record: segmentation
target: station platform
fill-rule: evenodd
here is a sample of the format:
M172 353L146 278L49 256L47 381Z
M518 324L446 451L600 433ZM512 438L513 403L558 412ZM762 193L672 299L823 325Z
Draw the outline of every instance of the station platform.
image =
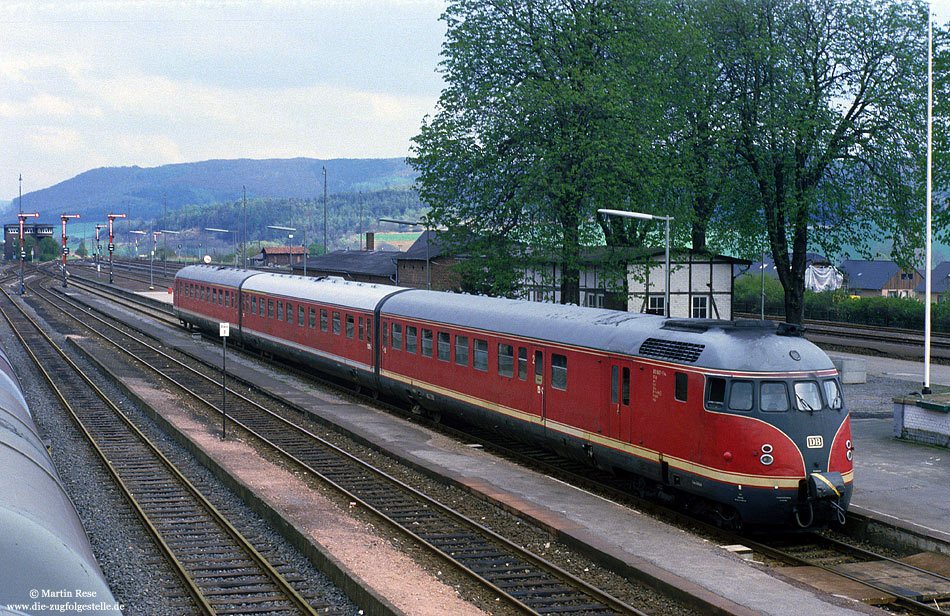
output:
M447 476L458 485L542 525L565 542L592 545L619 570L628 571L630 576L653 578L655 583L702 597L704 612L741 615L764 614L777 616L867 614L880 611L844 598L819 594L745 560L719 546L593 494L454 441L371 407L344 401L334 402L332 395L320 393L307 384L234 356L228 360L229 373L257 384L307 410L343 427L359 438L432 473ZM220 363L220 347L178 331L164 330L157 332L167 345ZM865 493L869 506L873 506L878 494L869 490ZM869 440L861 448L873 448ZM154 325L142 323L154 332Z
M934 537L950 544L950 498L947 494L947 487L950 483L950 449L894 438L894 397L922 390L924 366L922 362L840 353L831 353L835 356L845 356L865 360L867 368L867 383L843 385L843 394L852 414L852 436L855 447L855 486L851 505L853 510L876 519ZM950 386L950 365L931 365L931 386Z

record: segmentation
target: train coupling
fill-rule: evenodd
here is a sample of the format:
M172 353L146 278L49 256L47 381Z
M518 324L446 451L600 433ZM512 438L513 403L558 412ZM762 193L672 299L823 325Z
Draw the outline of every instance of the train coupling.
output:
M815 508L816 502L819 507L829 507L842 525L845 523L845 509L838 503L845 492L845 482L840 472L815 472L810 474L807 480L807 522L802 520L803 510L795 509L795 515L798 525L803 528L810 527L815 520Z

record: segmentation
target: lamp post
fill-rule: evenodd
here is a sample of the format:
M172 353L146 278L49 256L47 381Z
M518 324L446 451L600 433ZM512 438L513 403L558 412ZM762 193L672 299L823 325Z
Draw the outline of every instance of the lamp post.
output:
M108 248L110 255L110 264L109 283L114 284L114 266L113 257L115 249L114 238L114 220L118 218L126 218L127 214L107 214L109 230L109 241Z
M284 226L268 225L267 228L274 230L285 231L289 233L289 239L292 240L293 239L293 235L297 230L296 228ZM290 245L290 254L288 258L289 264L292 270L292 254L293 244L291 240Z
M217 228L205 228L206 231L222 233L232 233L232 247L234 251L234 265L236 269L238 265L237 261L236 242L236 231L232 230L223 229Z
M25 258L24 241L24 218L34 218L40 215L37 213L18 213L19 225L20 247L20 272L19 295L24 295L24 262ZM22 197L20 197L21 201L22 203Z
M425 225L426 266L426 289L431 290L429 240L429 229L427 224L420 221L407 221L394 219L380 218L378 222L386 222L403 225L410 225L414 226L419 225Z
M167 229L163 229L159 231L163 236L163 240L167 248L167 234L178 235L180 234L180 231L169 230ZM179 243L179 263L181 263L181 246ZM167 259L167 253L166 256Z
M73 215L61 214L62 226L62 260L63 282L63 287L66 288L67 284L66 257L68 253L66 229L66 224L69 219L79 219L81 215L77 214Z
M242 186L243 194L243 218L244 218L242 246L243 268L247 270L247 213L246 186Z
M324 254L327 254L328 250L327 227L327 174L325 166L323 166L322 170L324 182Z
M669 235L670 223L674 217L648 214L621 210L603 209L598 209L597 212L601 214L640 219L647 220L661 220L665 221L665 285L664 311L666 317L670 318L670 242Z

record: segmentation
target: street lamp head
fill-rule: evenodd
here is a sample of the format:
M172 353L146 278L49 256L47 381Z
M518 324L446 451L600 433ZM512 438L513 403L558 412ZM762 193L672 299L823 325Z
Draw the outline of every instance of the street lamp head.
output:
M415 226L425 224L421 221L408 221L395 219L383 218L379 218L378 221L381 222L385 222L404 225L411 225Z
M598 209L597 212L601 214L648 220L665 220L670 221L674 219L671 217L622 210L606 209Z

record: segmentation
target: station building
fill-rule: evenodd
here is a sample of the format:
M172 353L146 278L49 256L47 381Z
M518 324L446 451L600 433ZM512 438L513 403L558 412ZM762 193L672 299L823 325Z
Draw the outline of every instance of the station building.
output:
M4 225L4 260L14 260L19 258L18 253L20 244L19 231L19 223L13 223ZM46 237L53 238L56 227L55 225L46 223L23 223L24 237L34 237L37 242L41 239Z

